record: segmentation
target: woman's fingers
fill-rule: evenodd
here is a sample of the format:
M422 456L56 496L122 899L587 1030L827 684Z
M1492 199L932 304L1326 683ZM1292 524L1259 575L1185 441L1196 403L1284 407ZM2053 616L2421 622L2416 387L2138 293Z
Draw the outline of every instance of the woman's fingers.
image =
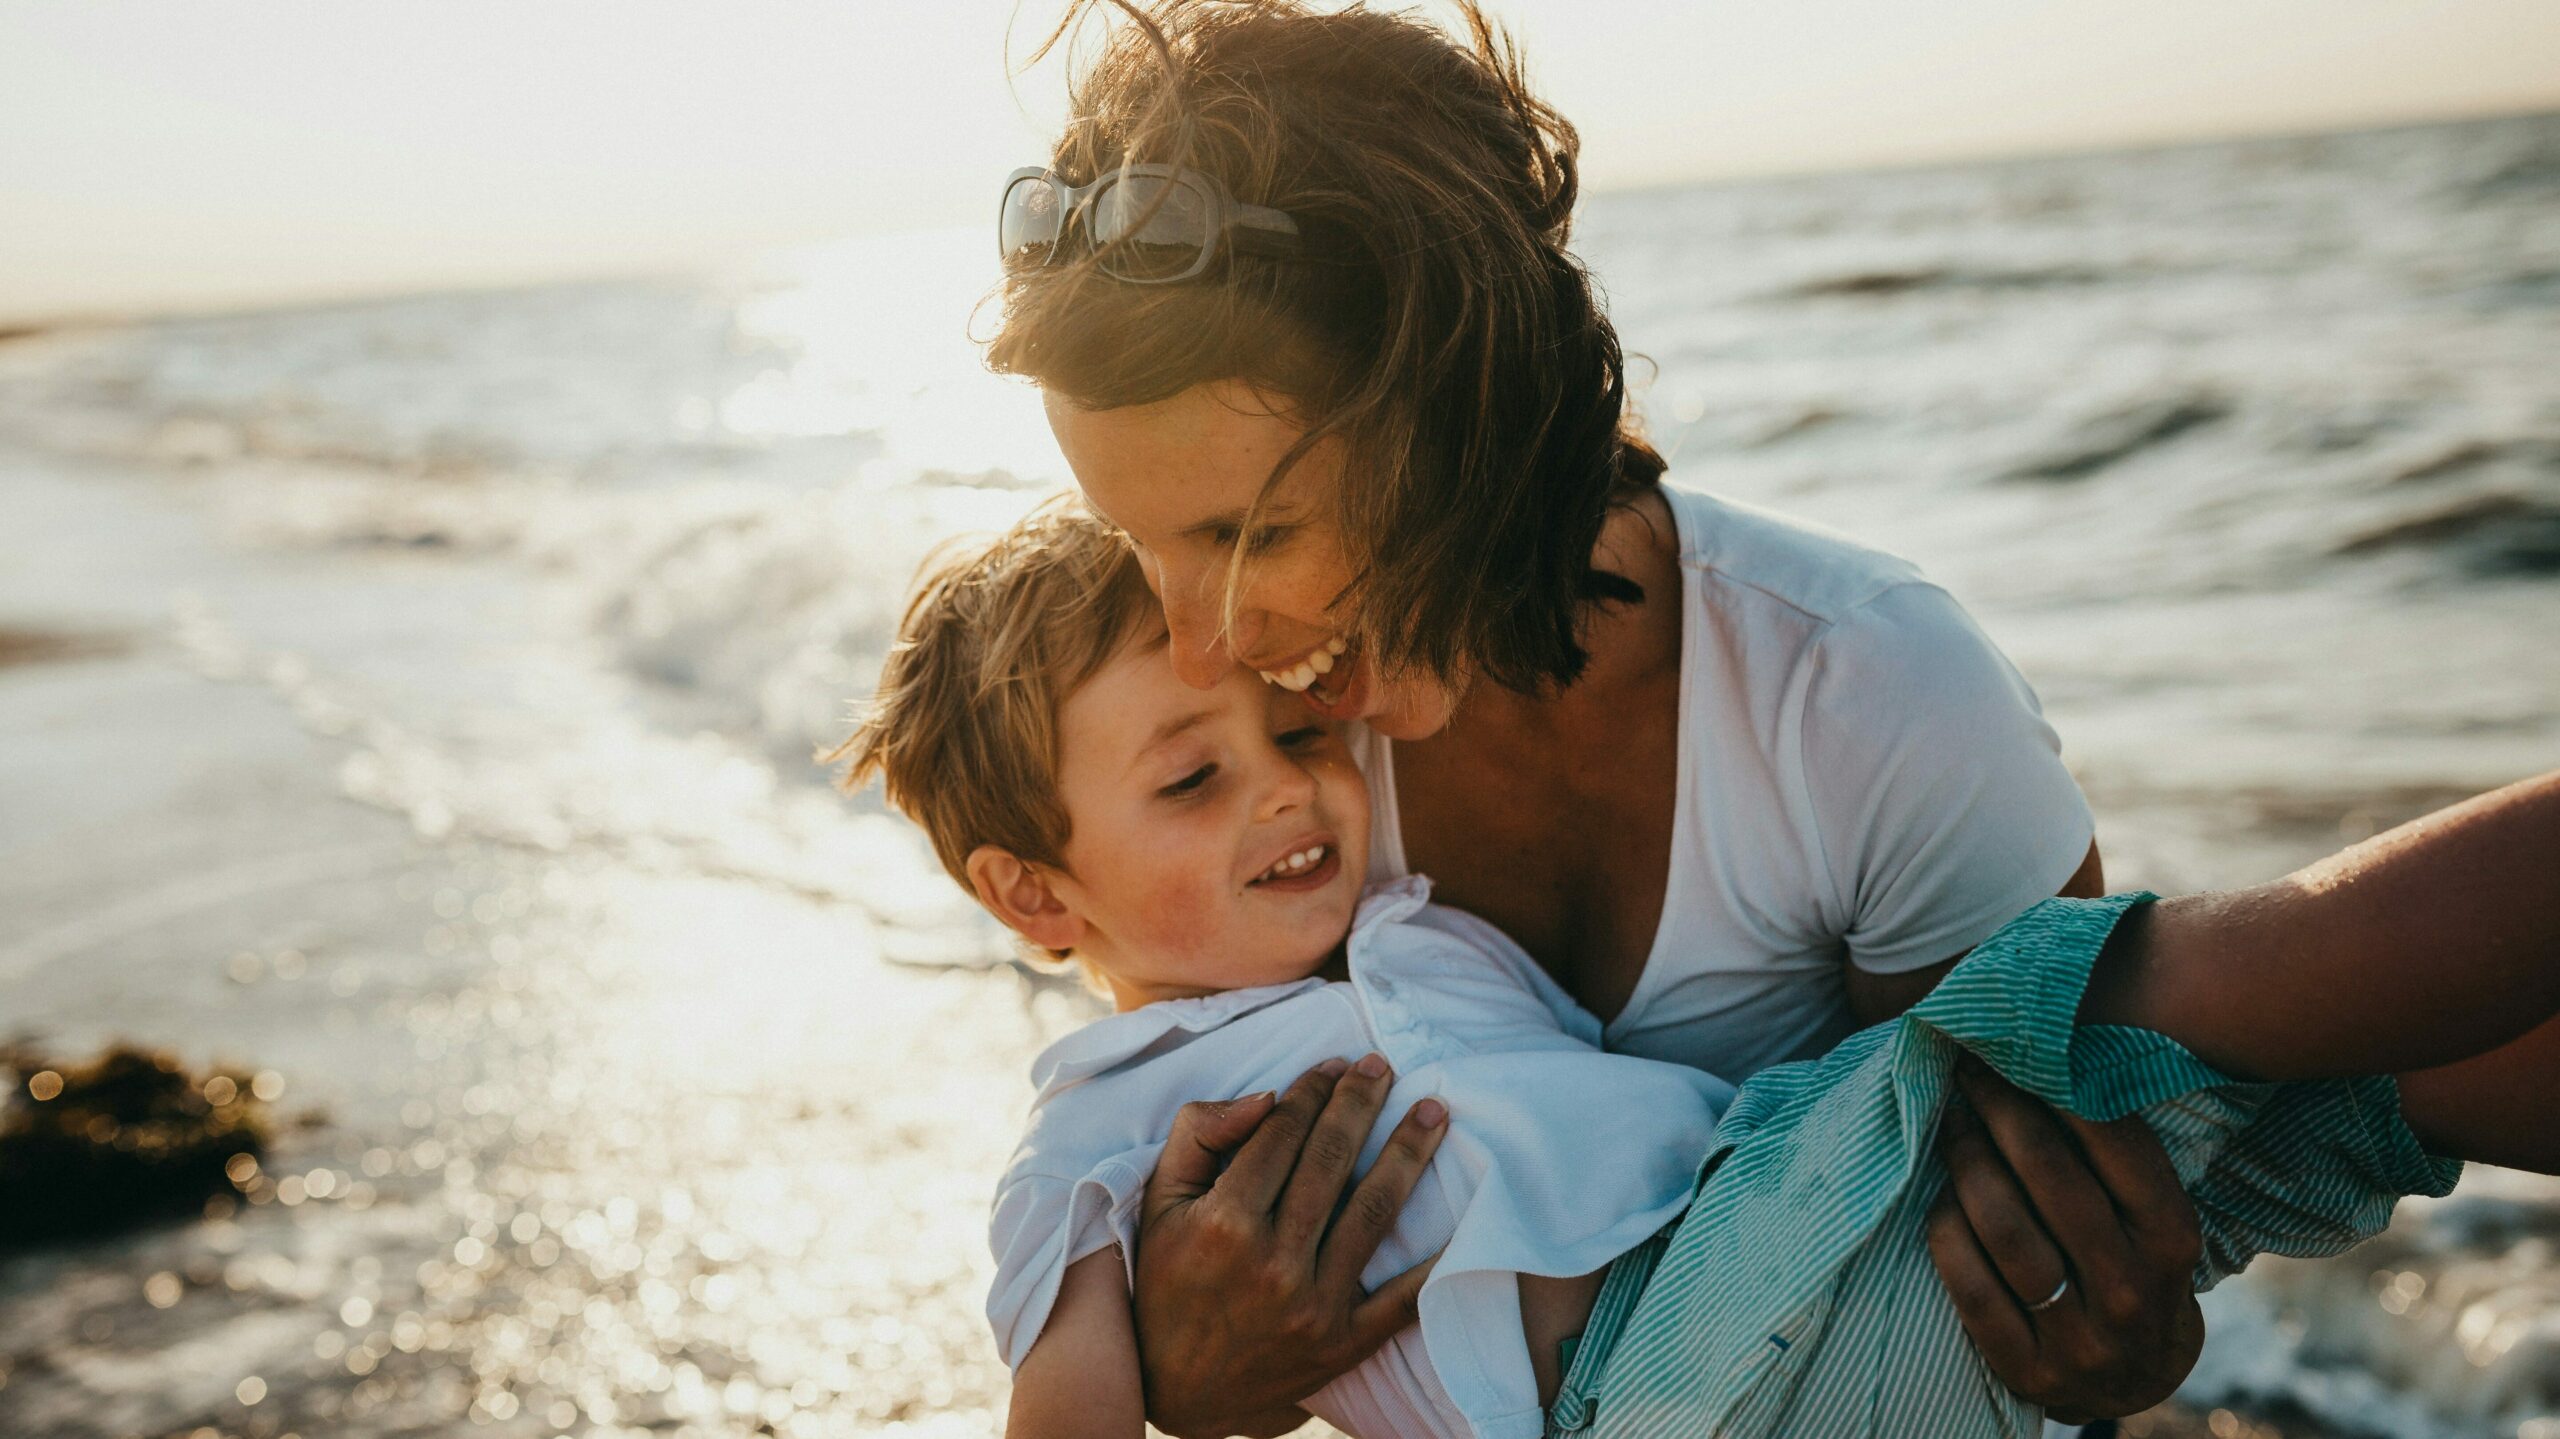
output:
M1384 1057L1373 1053L1361 1058L1340 1076L1302 1144L1277 1205L1275 1227L1283 1253L1313 1255L1349 1183L1354 1165L1387 1099L1393 1078Z
M1966 1102L1952 1103L1941 1146L1956 1204L1931 1217L1931 1254L1965 1325L1999 1379L2057 1416L2102 1417L2134 1412L2167 1395L2191 1367L2201 1328L2187 1281L2200 1246L2194 1213L2156 1136L2138 1118L2096 1125L2050 1109L1969 1063L1958 1072ZM2072 1285L2051 1308L2032 1310L2068 1276Z
M2133 1115L2103 1124L2062 1113L2122 1219L2140 1263L2177 1274L2183 1291L2189 1272L2203 1258L2200 1220L2163 1146L2148 1124Z
M1338 1078L1348 1067L1348 1061L1329 1060L1302 1074L1282 1095L1216 1182L1217 1197L1240 1212L1264 1217L1272 1211L1300 1158L1300 1153L1336 1088Z
M1363 1359L1402 1330L1418 1322L1418 1295L1439 1261L1438 1254L1387 1281L1353 1309L1352 1320L1353 1341L1361 1347Z
M1268 1091L1232 1100L1186 1104L1179 1110L1160 1159L1147 1184L1142 1203L1142 1222L1148 1222L1168 1207L1195 1200L1209 1193L1218 1177L1224 1157L1250 1138L1269 1112L1277 1096Z
M1948 1173L1948 1183L1977 1243L2022 1305L2036 1303L2055 1293L2067 1273L2062 1255L2037 1219L2032 1205L1979 1120L1963 1102L1950 1102L1941 1130L1940 1152Z
M1427 1097L1409 1109L1326 1233L1317 1266L1318 1287L1340 1286L1356 1292L1360 1273L1393 1226L1447 1129L1447 1109L1441 1100ZM1378 1291L1387 1294L1393 1284Z
M1994 1372L2003 1376L2032 1374L2038 1360L2034 1326L1978 1242L1950 1187L1940 1193L1927 1218L1926 1237L1933 1263L1956 1308L1963 1327Z
M2044 1229L2063 1254L2069 1275L2081 1282L2088 1298L2131 1282L2132 1243L2107 1186L2050 1108L2019 1090L1969 1057L1958 1069L1958 1083ZM2052 1292L2051 1284L2020 1296L2031 1303Z

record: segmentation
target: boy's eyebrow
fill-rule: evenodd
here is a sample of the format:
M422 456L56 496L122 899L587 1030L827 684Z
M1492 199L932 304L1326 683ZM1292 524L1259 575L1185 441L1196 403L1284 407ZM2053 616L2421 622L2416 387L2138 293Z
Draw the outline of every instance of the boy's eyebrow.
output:
M1218 711L1214 708L1205 708L1172 718L1159 725L1134 754L1132 769L1156 748L1183 733L1214 717Z

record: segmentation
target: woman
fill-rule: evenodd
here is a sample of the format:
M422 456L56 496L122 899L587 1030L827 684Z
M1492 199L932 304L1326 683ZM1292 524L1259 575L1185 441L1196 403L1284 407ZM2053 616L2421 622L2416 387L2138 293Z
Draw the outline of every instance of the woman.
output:
M1469 46L1403 16L1170 0L1120 28L1080 78L1053 162L1007 184L1005 312L990 364L1040 383L1062 449L1092 505L1129 535L1163 604L1179 671L1199 685L1242 663L1334 718L1364 722L1381 872L1427 872L1442 899L1500 924L1606 1025L1610 1047L1743 1077L1905 1009L1969 948L2038 898L2103 889L2088 813L2026 686L1950 599L1898 560L1660 480L1665 467L1627 415L1619 344L1565 242L1576 191L1574 131L1526 89L1516 56L1471 6ZM1363 1296L1356 1279L1437 1138L1410 1118L1357 1185L1349 1173L1387 1082L1359 1071L1304 1079L1273 1107L1195 1105L1149 1189L1135 1296L1153 1421L1174 1434L1278 1432L1286 1410L1411 1320L1419 1271ZM2125 1413L2165 1396L2192 1362L2202 1327L2187 1289L2196 1219L2139 1125L2066 1133L2040 1105L2000 1092L1942 1150L1956 1179L1932 1249L1969 1332L2004 1383L2053 1412L2084 1417ZM1341 1219L1319 1234L1272 1217L1316 1211L1347 1190Z

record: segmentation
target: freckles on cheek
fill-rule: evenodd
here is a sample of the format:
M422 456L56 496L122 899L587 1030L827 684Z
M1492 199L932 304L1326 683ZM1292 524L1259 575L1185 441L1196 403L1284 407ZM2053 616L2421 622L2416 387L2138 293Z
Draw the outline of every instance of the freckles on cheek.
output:
M1211 886L1195 883L1158 886L1143 897L1139 914L1149 948L1168 957L1191 958L1218 942L1224 910L1222 898Z
M1131 887L1125 908L1130 923L1142 933L1149 947L1169 956L1195 954L1218 943L1230 902L1223 873L1212 873L1200 860L1208 841L1187 838L1181 826L1171 826L1157 837L1160 842L1140 867L1147 881Z

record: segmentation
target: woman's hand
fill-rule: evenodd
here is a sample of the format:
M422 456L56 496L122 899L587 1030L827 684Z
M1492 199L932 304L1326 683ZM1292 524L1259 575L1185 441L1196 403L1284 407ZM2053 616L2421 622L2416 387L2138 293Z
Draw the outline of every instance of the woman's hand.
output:
M1393 1082L1382 1059L1373 1054L1356 1065L1331 1060L1303 1076L1283 1095L1184 1107L1142 1199L1134 1308L1150 1422L1182 1438L1283 1432L1305 1419L1296 1404L1353 1367L1415 1318L1415 1302L1430 1264L1421 1264L1366 1294L1359 1274L1388 1232L1445 1131L1445 1110L1436 1099L1415 1104L1344 1203L1344 1186Z
M1939 1148L1950 1177L1927 1226L1932 1258L1970 1337L2000 1381L2065 1424L2139 1412L2168 1397L2195 1364L2205 1329L2192 1289L2192 1272L2202 1253L2198 1220L2159 1141L2137 1116L2101 1125L2051 1110L1967 1057L1957 1073L1964 1102L1950 1103Z

